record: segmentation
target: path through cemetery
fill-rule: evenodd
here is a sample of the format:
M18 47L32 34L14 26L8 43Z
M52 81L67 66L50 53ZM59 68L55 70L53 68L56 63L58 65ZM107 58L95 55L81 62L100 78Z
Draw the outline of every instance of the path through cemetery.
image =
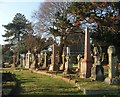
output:
M80 91L74 86L69 83L66 82L61 79L56 79L50 76L42 75L31 72L31 71L24 70L22 71L13 71L15 74L18 81L18 86L16 91L13 91L13 93L17 95L17 94L22 95L75 95L79 94L79 95L83 93Z

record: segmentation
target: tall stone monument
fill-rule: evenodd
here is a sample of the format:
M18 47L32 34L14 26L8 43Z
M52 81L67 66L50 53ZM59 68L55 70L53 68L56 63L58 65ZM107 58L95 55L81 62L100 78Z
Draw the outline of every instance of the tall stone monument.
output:
M108 49L108 55L109 59L108 57L109 65L108 76L105 80L105 83L110 84L120 84L120 77L118 77L117 72L118 72L117 69L118 65L117 67L118 64L116 58L115 52L116 52L115 48L112 44L112 46L109 46Z
M90 46L90 40L89 31L87 27L85 30L85 41L84 54L84 58L81 63L80 76L80 78L88 78L92 75L91 74L92 60Z

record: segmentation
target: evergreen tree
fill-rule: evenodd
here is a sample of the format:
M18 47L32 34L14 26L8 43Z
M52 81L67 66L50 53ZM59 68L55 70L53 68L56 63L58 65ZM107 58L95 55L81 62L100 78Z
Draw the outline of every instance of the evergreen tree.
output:
M4 25L2 26L6 29L5 32L7 32L3 35L2 36L6 38L5 41L9 43L7 44L10 44L10 48L14 50L14 52L16 52L18 56L17 61L19 64L19 59L20 53L22 49L22 48L19 47L23 47L22 44L23 46L22 42L23 36L27 33L31 31L32 31L32 27L31 24L26 18L23 14L19 13L17 13L13 19L12 22L7 24L8 25Z

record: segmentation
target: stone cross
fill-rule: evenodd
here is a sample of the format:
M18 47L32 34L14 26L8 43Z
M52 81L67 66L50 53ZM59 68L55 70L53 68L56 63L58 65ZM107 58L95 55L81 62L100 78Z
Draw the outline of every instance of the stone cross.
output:
M92 60L90 46L90 40L89 31L87 27L85 30L85 43L84 54L84 58L81 63L83 64L81 64L80 77L83 78L88 78L92 75L91 74Z
M118 65L116 61L117 61L116 58L115 53L116 51L114 46L112 45L113 46L109 46L108 49L108 55L109 59L108 57L109 64L109 68L108 73L109 71L108 76L105 80L105 83L112 84L116 84L120 82L120 78L117 78L117 68L116 70L117 65Z

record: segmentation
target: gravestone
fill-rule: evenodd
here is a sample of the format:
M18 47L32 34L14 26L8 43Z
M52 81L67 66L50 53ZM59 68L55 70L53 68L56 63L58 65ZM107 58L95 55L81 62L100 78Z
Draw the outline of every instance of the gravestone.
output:
M23 69L25 66L25 54L23 54L23 59L22 64L23 62Z
M30 68L31 56L31 54L29 50L28 53L26 55L26 63L25 68L28 69Z
M30 63L30 69L35 69L35 63L36 65L35 56L34 54L31 54L31 56L30 60L31 58Z
M63 50L62 57L62 63L60 69L61 70L65 70L65 54Z
M47 53L45 51L44 56L44 62L43 67L47 67Z
M38 54L38 64L40 67L41 63L41 54Z
M77 63L78 67L77 65L77 70L75 71L79 71L80 69L81 63L81 59L82 55L79 54L77 57L78 65Z
M20 63L21 67L23 67L24 69L25 65L25 55L24 54L20 54Z
M117 69L118 66L116 65L118 65L115 53L116 51L114 46L112 45L113 46L109 46L108 49L108 55L109 59L108 57L109 63L108 77L105 79L105 83L110 84L120 84L120 77L118 77L117 72L118 72Z
M90 46L90 40L89 31L87 27L85 30L85 41L84 54L84 59L81 60L81 65L80 74L80 78L88 78L92 75L91 74L92 60Z
M93 51L94 53L93 58L94 56L94 63L92 68L91 69L91 79L101 81L105 80L104 79L104 70L101 64L100 59L100 54L97 47L94 47Z
M67 74L72 72L72 65L69 54L67 54L65 58L66 58L65 67L64 74Z
M11 66L11 68L15 68L16 60L16 55L14 53L12 57L13 58L13 62Z
M66 59L65 66L64 74L68 74L69 72L69 55L66 55Z
M56 64L56 45L54 43L52 46L52 51L51 60L51 64L49 68L49 71L57 71L58 70L58 66Z

